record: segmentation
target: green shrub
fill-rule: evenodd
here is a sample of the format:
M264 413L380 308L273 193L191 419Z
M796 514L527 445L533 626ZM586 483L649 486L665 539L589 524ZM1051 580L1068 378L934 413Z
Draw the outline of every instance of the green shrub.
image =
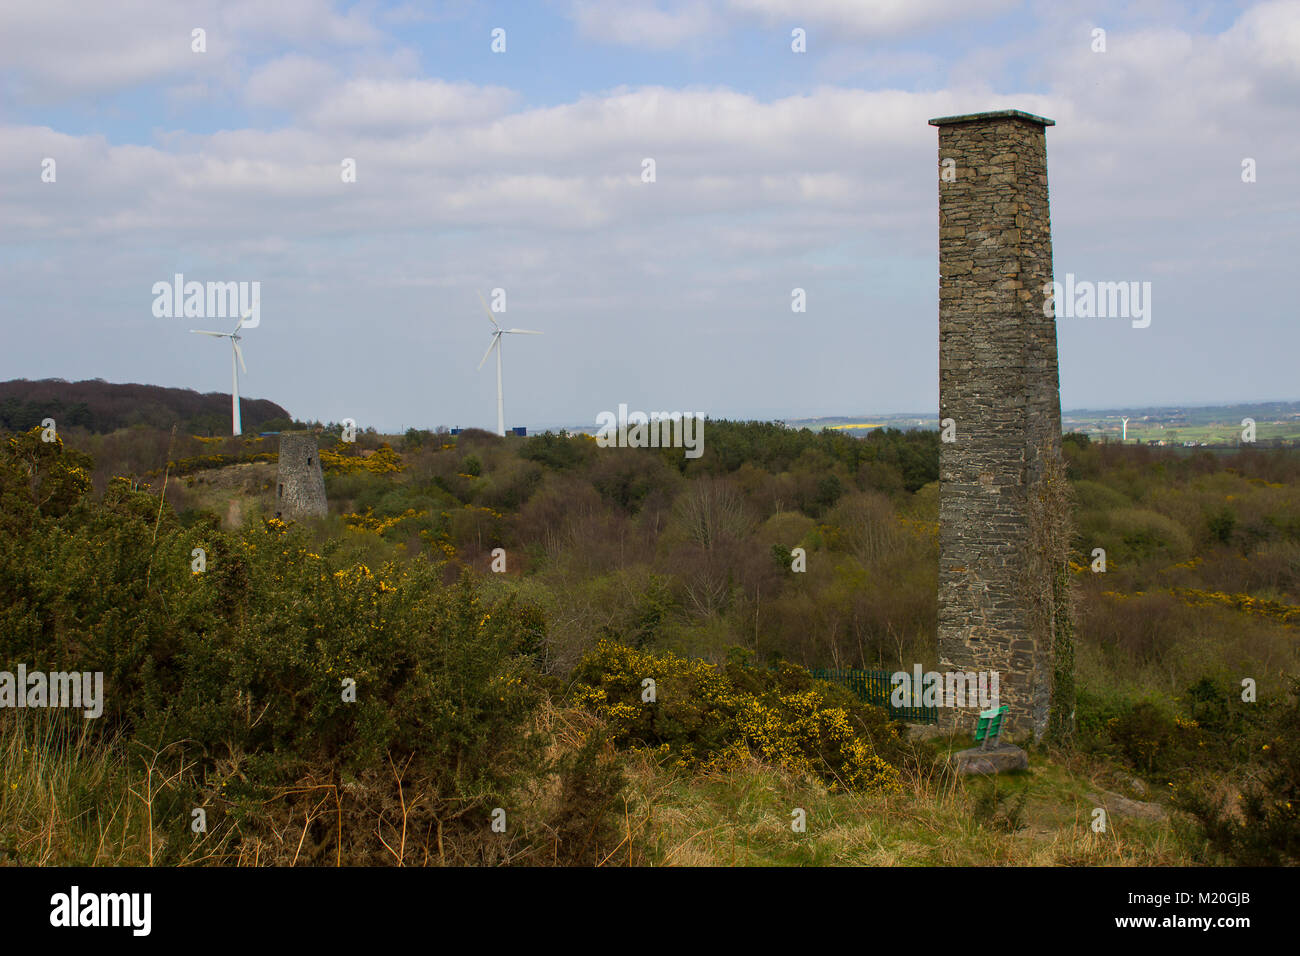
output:
M1132 507L1132 502L1122 494L1099 482L1088 480L1071 481L1077 507L1080 512L1097 511L1111 511Z
M1237 521L1235 513L1229 508L1225 506L1206 513L1205 518L1207 535L1212 542L1226 544L1231 541Z
M1103 744L1109 740L1109 720L1117 718L1131 707L1132 701L1121 692L1110 688L1096 688L1079 684L1076 690L1076 735L1080 744Z
M202 520L185 529L157 499L125 481L113 482L100 502L78 478L78 458L18 441L0 459L0 492L28 516L0 541L0 669L104 671L106 703L97 731L121 734L173 779L158 799L159 812L179 808L175 850L181 852L189 807L206 807L213 828L238 833L232 845L262 848L273 858L295 828L299 862L394 862L381 837L398 811L412 841L451 863L509 859L528 850L517 841L480 841L493 807L519 807L522 794L550 775L535 724L541 696L534 665L546 637L539 609L508 595L489 603L469 577L444 585L441 567L422 559L370 568L335 541L315 551L307 533L273 518L231 535ZM193 573L191 551L198 546L207 552L206 571ZM23 472L24 455L34 455L39 467L34 479Z
M658 655L602 640L574 672L573 701L604 720L618 746L653 751L684 767L724 768L751 754L791 771L816 775L835 788L893 791L901 789L899 771L878 753L902 752L899 731L883 711L857 703L839 689L813 680L806 670L790 664L766 672L734 663L725 668L667 653ZM647 679L654 680L654 702L646 701Z
M1300 679L1291 678L1288 699L1253 705L1259 709L1248 736L1249 764L1238 768L1239 774L1226 788L1220 774L1205 774L1175 792L1175 805L1194 816L1201 836L1212 850L1233 863L1252 865L1300 865Z
M622 764L612 752L612 745L604 731L596 729L586 735L581 745L563 756L558 767L559 795L551 829L554 843L553 861L567 864L592 866L601 864L621 845L620 828L624 816L617 811L626 809L620 799L627 784L627 777Z
M1156 512L1129 508L1109 513L1107 524L1110 533L1118 538L1118 544L1113 546L1113 552L1122 558L1138 561L1157 559L1178 560L1192 552L1192 541L1186 530L1174 520Z
M1133 767L1148 775L1166 774L1178 768L1185 768L1201 742L1199 729L1193 721L1173 716L1163 707L1149 701L1141 701L1107 722L1110 738L1121 754Z
M560 470L573 468L589 461L595 447L594 441L584 434L570 435L563 431L558 434L547 432L526 437L519 452L521 458L537 462L553 469Z

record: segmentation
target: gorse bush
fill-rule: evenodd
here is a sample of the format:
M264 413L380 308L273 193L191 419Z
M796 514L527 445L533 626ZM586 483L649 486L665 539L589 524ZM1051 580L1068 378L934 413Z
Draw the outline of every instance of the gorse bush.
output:
M382 474L402 471L403 466L401 457L385 442L367 456L357 454L337 452L323 447L319 452L320 463L324 471L334 473L367 472L371 474Z
M723 667L666 653L657 654L602 640L575 670L572 700L603 719L618 746L652 751L670 758L676 766L722 769L751 754L790 771L818 776L833 788L894 792L901 788L899 770L880 755L902 749L899 732L883 711L860 704L839 689L813 680L806 670L787 664L771 670L748 669L735 662ZM645 700L647 678L654 682L654 702Z
M1194 721L1171 715L1163 708L1151 702L1141 700L1119 716L1108 720L1108 729L1111 739L1125 759L1136 768L1148 774L1162 773L1187 764L1189 752L1194 752L1199 742L1200 732Z
M1245 724L1242 741L1248 754L1244 768L1247 772L1240 786L1224 786L1221 774L1203 774L1175 793L1175 804L1195 817L1202 837L1214 851L1234 863L1250 865L1300 864L1300 679L1290 679L1289 693L1284 700L1260 701ZM1200 705L1217 719L1224 711L1204 694Z
M553 772L604 779L587 756L571 767L548 766L534 721L542 697L535 665L546 637L539 609L507 596L488 602L468 575L444 585L442 566L424 559L370 568L336 540L316 551L305 533L273 518L233 535L201 520L184 529L156 498L120 480L95 502L79 458L29 436L16 436L0 464L0 493L13 520L0 542L0 665L5 669L104 671L106 704L99 731L122 735L168 782L154 797L163 839L155 862L175 862L185 850L190 807L202 807L231 852L272 862L299 862L490 861L528 858L530 835L550 834L543 804L519 812L508 839L486 839L490 811L520 806L521 795ZM206 571L192 571L193 548L206 551ZM601 833L600 821L583 818L566 825ZM589 853L591 847L569 838L574 852Z
M83 499L91 490L90 473L94 466L89 456L64 448L61 437L49 442L42 441L42 429L38 427L25 432L6 437L0 458L0 510L6 529L18 529L41 516L58 516L64 514Z

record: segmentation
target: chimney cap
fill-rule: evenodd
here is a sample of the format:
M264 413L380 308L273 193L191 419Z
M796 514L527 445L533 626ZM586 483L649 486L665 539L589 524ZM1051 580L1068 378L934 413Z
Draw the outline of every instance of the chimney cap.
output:
M1008 109L987 112L957 115L930 119L928 123L933 126L955 125L960 123L983 122L998 119L1017 119L1022 120L1046 127L1055 125L1056 121L1020 110Z

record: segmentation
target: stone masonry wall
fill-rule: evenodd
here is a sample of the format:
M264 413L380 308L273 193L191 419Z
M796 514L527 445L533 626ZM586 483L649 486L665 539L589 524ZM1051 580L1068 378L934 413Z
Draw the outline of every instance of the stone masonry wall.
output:
M285 520L309 517L324 517L327 513L327 503L316 438L309 432L286 432L279 435L279 460L275 510L277 516Z
M1053 122L1014 110L930 120L939 130L939 158L955 160L955 181L940 181L940 417L955 422L955 441L941 444L939 635L940 671L998 671L1001 702L1009 706L1005 732L1042 734L1047 727L1052 681L1051 563L1042 542L1055 540L1041 524L1049 519L1030 506L1060 458L1060 413L1055 318L1043 316L1044 286L1053 276L1044 128ZM978 708L940 710L945 729L972 728Z

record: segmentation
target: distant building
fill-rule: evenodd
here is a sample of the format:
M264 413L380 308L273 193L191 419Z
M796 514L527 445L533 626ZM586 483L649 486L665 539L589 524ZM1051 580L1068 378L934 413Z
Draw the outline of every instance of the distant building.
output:
M326 496L316 437L311 432L281 432L279 439L279 457L275 504L275 517L285 520L325 516L328 512Z

